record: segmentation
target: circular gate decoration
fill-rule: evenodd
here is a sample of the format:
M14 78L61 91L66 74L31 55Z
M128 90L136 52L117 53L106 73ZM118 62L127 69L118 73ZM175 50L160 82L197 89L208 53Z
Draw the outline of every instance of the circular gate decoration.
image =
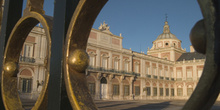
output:
M73 109L90 109L95 110L97 108L93 102L88 90L86 83L85 70L88 65L88 56L86 52L86 48L88 37L94 21L96 17L104 5L108 0L80 0L71 20L66 37L66 40L64 48L63 63L64 76L66 89L68 96L70 102ZM192 44L198 46L198 44L194 44L195 39L201 40L200 39L193 37L198 34L194 30L202 30L206 32L201 35L202 41L202 48L197 49L206 54L206 59L204 71L196 88L192 95L183 108L185 110L207 110L212 106L216 99L219 94L220 88L220 57L219 59L220 51L219 49L220 45L219 43L220 39L220 23L219 18L220 12L219 7L220 9L219 1L207 0L198 0L200 6L204 17L203 21L199 23L199 28L197 24L191 33L191 39L193 39ZM32 7L28 9L24 15L18 22L15 26L11 34L6 47L4 57L4 61L3 63L4 69L2 72L1 88L4 105L7 110L18 109L23 109L17 91L17 86L16 88L17 83L15 78L18 68L18 61L21 50L26 37L33 27L40 22L45 30L48 43L48 62L50 61L51 36L52 22L52 18L44 15L42 9L44 0L28 0L28 4ZM47 89L49 76L49 72L48 70L45 82L44 87L33 109L43 109L47 108ZM50 67L47 63L47 69Z
M47 47L47 53L48 57L47 62L51 61L50 60L51 37L52 25L52 17L47 16L34 12L29 12L19 20L12 31L12 32L9 38L5 51L3 65L2 78L1 82L2 86L1 85L2 92L2 96L5 107L5 109L9 110L16 109L23 109L17 90L17 80L16 76L18 71L18 65L20 53L21 51L26 38L32 29L39 23L41 23L45 31L48 46ZM42 91L37 100L33 109L39 109L46 108L47 102L46 97L48 81L49 81L49 71L46 72L45 82ZM49 64L46 65L47 71L49 68Z

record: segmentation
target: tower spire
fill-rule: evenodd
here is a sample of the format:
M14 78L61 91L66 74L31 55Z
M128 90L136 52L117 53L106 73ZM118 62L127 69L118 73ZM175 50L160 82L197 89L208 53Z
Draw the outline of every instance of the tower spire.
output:
M165 14L165 23L163 31L163 33L170 33L170 31L167 19L169 17L167 16L169 15Z

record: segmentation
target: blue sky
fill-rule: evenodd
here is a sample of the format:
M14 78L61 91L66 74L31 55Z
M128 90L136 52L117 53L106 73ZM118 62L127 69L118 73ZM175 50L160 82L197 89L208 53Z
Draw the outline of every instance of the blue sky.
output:
M198 4L196 0L109 0L100 13L97 18L92 28L98 29L99 25L104 21L110 26L110 30L113 34L118 35L122 32L123 40L123 48L129 49L130 47L134 51L138 52L142 51L146 53L148 47L152 48L152 42L162 33L165 20L165 14L169 15L168 16L168 23L170 26L171 33L177 36L182 42L182 47L187 49L188 52L191 44L189 40L189 34L194 24L198 21L203 18ZM54 0L45 0L44 8L47 15L53 15L53 6Z

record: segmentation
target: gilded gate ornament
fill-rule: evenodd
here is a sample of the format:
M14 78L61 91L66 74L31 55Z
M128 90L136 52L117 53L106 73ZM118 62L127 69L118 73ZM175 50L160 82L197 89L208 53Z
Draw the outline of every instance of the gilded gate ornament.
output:
M195 49L202 53L206 55L206 60L204 69L201 77L198 83L196 88L190 98L186 103L183 108L183 110L206 110L210 109L216 100L219 94L220 88L220 58L219 60L220 50L219 52L220 47L219 43L220 41L220 15L220 1L218 0L198 0L202 13L204 18L195 25L192 30L191 35L191 39L197 39L197 41L201 43L199 44L194 41L192 41L192 45L196 48ZM202 30L203 32L199 34L194 30L200 31Z
M17 78L16 78L18 67L19 58L22 47L27 36L34 27L39 23L41 23L45 31L48 47L47 46L48 54L47 52L48 57L47 61L51 61L50 60L51 32L52 32L52 17L48 16L47 16L42 13L35 12L35 10L43 10L43 7L38 7L38 9L28 9L32 6L28 5L27 6L24 15L17 23L13 29L11 33L5 49L4 59L3 63L3 67L1 83L2 96L4 104L6 110L12 110L14 109L21 110L23 109L17 90ZM46 108L47 104L47 99L46 101L47 95L47 86L49 79L49 71L47 71L45 76L45 80L44 87L38 99L35 104L35 106L31 109L36 110ZM30 1L26 2L32 5L36 5L35 3L36 1L33 3ZM49 65L45 65L47 66L47 70L49 69ZM43 2L40 3L43 5Z
M89 93L86 82L85 70L88 65L88 56L86 52L86 48L88 37L94 21L99 12L107 1L108 0L80 0L70 22L65 41L63 56L63 67L65 85L63 85L67 94L70 103L73 109L81 110L82 109L89 109L93 110L97 109ZM204 17L204 19L197 24L196 24L191 33L191 41L196 50L206 55L206 61L204 70L200 80L195 90L190 98L183 108L185 110L207 110L213 105L220 91L220 77L219 73L220 69L220 59L219 57L220 53L219 48L220 34L219 29L220 31L220 10L219 6L220 4L219 0L198 0ZM39 23L41 23L45 31L47 39L48 49L46 62L50 62L51 57L52 57L50 49L53 42L51 42L52 24L52 17L44 15L43 6L44 0L28 0L26 9L24 11L24 15L17 23L11 33L5 51L4 55L3 68L1 76L1 87L2 97L4 104L4 108L8 110L22 110L23 108L17 92L17 83L16 72L18 69L19 56L24 42L28 34L32 29L35 26ZM49 77L54 74L49 73L50 67L56 65L54 64L47 63L47 74L43 89L36 103L32 109L35 110L40 110L47 109L48 98L47 98ZM195 41L201 39L200 44L196 44ZM204 33L197 33L198 30ZM196 47L202 44L202 47ZM64 93L59 95L65 95Z

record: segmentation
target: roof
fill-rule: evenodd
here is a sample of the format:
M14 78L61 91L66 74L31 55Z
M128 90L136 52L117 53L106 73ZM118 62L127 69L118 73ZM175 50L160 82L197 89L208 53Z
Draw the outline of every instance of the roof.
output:
M167 21L165 21L165 24L163 28L163 33L158 36L156 40L163 39L177 39L177 37L173 34L170 32L169 26Z
M194 60L195 57L195 60L201 59L205 59L207 57L205 55L197 52L186 52L188 53L183 53L179 58L177 61L190 60Z

